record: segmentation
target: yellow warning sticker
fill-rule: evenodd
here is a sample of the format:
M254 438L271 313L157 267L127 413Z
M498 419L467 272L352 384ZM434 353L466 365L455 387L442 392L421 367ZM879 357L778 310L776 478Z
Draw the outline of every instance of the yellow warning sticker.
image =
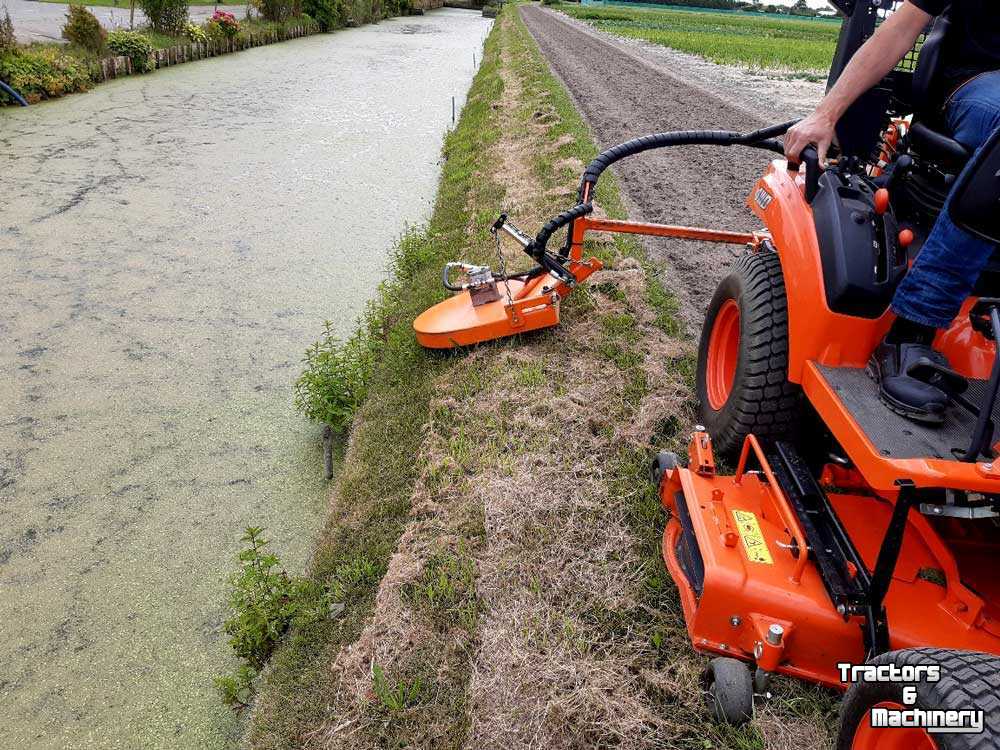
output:
M733 508L732 513L735 519L738 532L742 540L745 551L749 560L753 562L771 565L773 560L761 531L757 517L754 513Z

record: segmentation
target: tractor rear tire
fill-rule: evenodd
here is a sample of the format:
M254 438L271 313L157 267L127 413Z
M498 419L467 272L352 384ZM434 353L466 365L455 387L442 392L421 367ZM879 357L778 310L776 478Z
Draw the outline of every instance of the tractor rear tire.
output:
M748 434L773 439L790 439L794 437L803 411L803 400L800 387L788 381L788 357L789 343L786 293L780 261L772 247L766 244L762 250L741 254L730 274L721 281L709 305L700 341L695 390L700 403L700 420L711 436L716 453L725 457L735 457Z
M900 666L933 664L940 665L941 679L936 682L914 682L916 701L912 706L904 706L902 692L907 683L856 683L851 686L842 703L836 750L875 750L879 748L907 747L911 750L921 750L925 747L935 747L939 750L994 750L1000 747L1000 658L984 653L935 648L913 648L883 654L870 661L874 665L896 664ZM978 734L942 733L929 734L921 729L904 729L898 728L872 729L868 720L871 709L880 704L926 709L978 709L983 711L984 731Z
M716 657L710 661L704 676L706 695L710 711L717 721L737 726L745 724L753 718L753 680L751 672L747 665L737 659L726 657Z

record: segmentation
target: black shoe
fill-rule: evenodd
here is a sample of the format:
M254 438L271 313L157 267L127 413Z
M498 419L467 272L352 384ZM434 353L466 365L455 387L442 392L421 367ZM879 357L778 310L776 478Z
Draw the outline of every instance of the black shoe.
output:
M965 378L951 369L945 357L926 344L905 342L897 344L883 341L874 351L869 361L868 372L879 385L881 400L893 411L911 420L932 424L943 423L951 394L960 394L968 387Z

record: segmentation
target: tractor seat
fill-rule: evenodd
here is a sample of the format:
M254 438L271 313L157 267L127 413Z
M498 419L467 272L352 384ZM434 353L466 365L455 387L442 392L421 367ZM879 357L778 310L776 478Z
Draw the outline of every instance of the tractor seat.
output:
M913 151L925 160L933 163L946 173L958 174L972 155L968 149L945 133L931 127L923 121L914 121L909 131Z

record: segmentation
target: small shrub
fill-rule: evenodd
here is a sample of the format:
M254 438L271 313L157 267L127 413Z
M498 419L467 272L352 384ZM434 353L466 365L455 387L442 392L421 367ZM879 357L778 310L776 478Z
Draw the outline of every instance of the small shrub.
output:
M224 11L216 11L205 25L205 30L210 37L217 38L223 37L231 39L237 36L240 30L240 26L234 15Z
M328 425L339 431L346 430L356 410L364 401L367 395L367 382L372 363L372 354L365 338L357 335L342 344L333 332L331 321L325 321L323 334L317 342L307 349L304 359L305 367L295 385L295 405L307 418Z
M188 21L188 0L139 0L140 5L144 12L153 30L159 32L171 35L179 35L183 32L185 25Z
M64 94L88 90L94 79L94 73L87 61L51 46L33 46L0 52L0 77L30 102L36 102L44 98L58 97ZM0 101L6 101L6 94L0 94Z
M68 8L67 20L62 30L62 37L70 42L95 53L99 53L105 46L107 34L94 14L89 11L84 5L72 4Z
M231 578L232 591L230 601L232 614L223 627L235 652L256 670L262 667L282 636L292 623L305 624L317 621L328 615L330 607L330 594L325 587L310 578L289 576L276 556L266 551L268 541L263 538L263 528L249 527L242 539L248 546L240 553L241 571Z
M12 50L16 47L16 39L12 22L8 10L4 6L4 14L0 21L0 53Z
M137 32L121 29L110 31L107 37L107 47L116 54L130 58L135 72L147 72L153 69L154 65L152 54L153 50L152 44L147 37Z
M302 10L317 23L321 32L328 32L343 26L342 5L340 0L302 0Z
M184 36L192 42L197 43L204 43L208 41L208 35L204 28L189 21L185 26L184 31Z

